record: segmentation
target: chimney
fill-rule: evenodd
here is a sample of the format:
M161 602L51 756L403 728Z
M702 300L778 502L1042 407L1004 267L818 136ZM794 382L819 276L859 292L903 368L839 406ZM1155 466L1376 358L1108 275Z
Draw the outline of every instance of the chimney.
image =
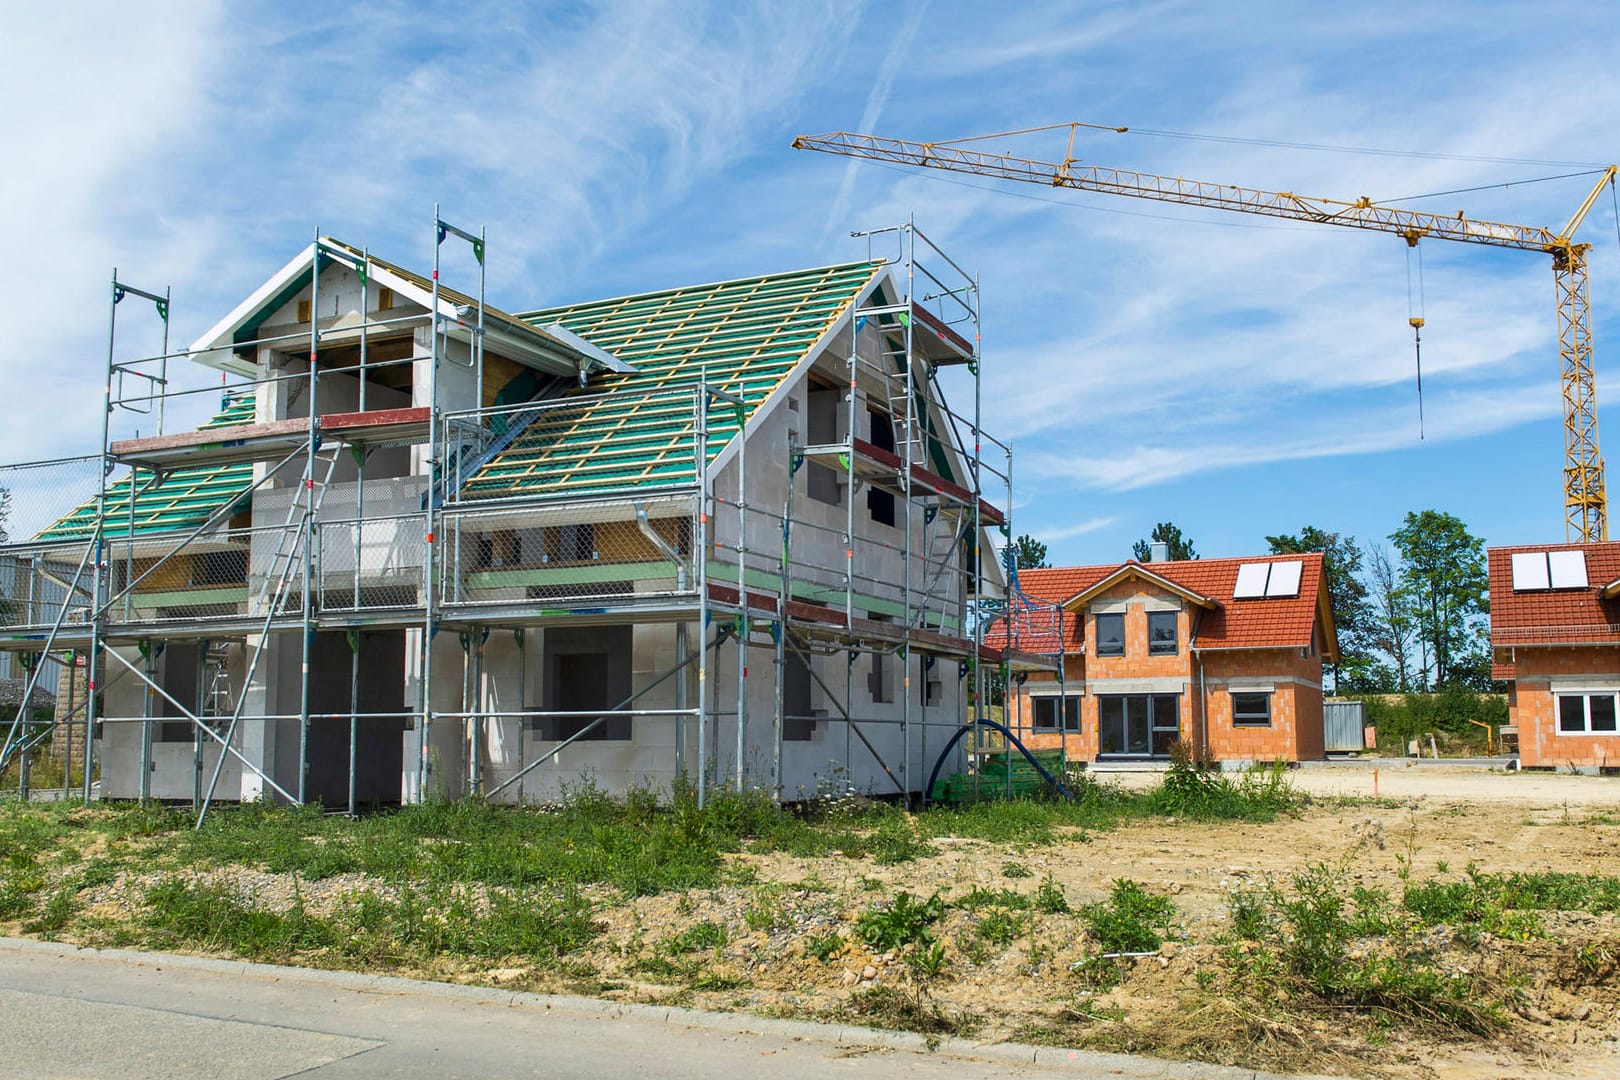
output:
M1150 546L1150 556L1149 561L1154 563L1169 561L1169 550L1168 543L1164 542L1152 542Z

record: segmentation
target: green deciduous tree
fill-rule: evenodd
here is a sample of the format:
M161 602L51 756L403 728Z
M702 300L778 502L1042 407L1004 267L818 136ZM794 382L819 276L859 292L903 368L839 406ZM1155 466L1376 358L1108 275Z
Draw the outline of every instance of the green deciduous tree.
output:
M1133 546L1134 557L1141 562L1147 562L1151 556L1151 545L1156 542L1165 543L1168 548L1168 556L1171 561L1191 560L1198 558L1190 538L1185 538L1179 527L1170 522L1162 522L1155 525L1148 539L1138 540Z
M1321 552L1341 659L1339 663L1329 667L1336 691L1345 673L1360 673L1372 663L1370 638L1373 610L1369 603L1367 586L1362 582L1363 552L1352 537L1307 525L1296 534L1271 535L1266 538L1271 554L1297 554Z
M1388 658L1388 664L1377 664L1355 673L1355 690L1372 693L1405 692L1413 688L1413 654L1415 650L1416 618L1410 595L1403 588L1399 571L1389 549L1378 543L1365 549L1366 577L1371 615L1369 623L1369 643Z
M1036 569L1048 567L1047 557L1048 551L1047 546L1030 535L1026 534L1017 537L1012 546L1014 566L1018 569Z
M1470 534L1460 518L1438 511L1408 512L1404 524L1389 537L1401 554L1400 589L1408 597L1416 623L1416 635L1426 662L1432 658L1434 687L1445 687L1458 673L1455 666L1477 648L1481 618L1488 610L1488 581L1483 539Z

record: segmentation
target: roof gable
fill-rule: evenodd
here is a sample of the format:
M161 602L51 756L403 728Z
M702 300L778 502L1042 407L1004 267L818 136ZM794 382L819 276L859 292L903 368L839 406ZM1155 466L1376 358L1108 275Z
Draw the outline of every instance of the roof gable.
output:
M1215 607L1215 600L1191 590L1177 582L1154 572L1138 562L1131 560L1120 566L1066 601L1063 606L1070 611L1080 611L1089 602L1103 592L1125 581L1136 580L1152 585L1199 607L1209 609Z
M324 274L328 266L341 266L364 276L371 284L388 288L407 301L428 311L433 303L433 279L331 237L323 237L309 245L249 295L246 299L193 343L189 352L197 362L241 375L252 376L256 371L254 360L238 355L237 347L253 339L264 322L310 285L317 258ZM592 344L566 340L545 330L544 325L526 321L484 302L486 348L554 375L571 375L581 368L612 366ZM449 335L469 341L476 329L463 323L461 315L466 308L476 306L477 300L440 283L438 313L445 320Z

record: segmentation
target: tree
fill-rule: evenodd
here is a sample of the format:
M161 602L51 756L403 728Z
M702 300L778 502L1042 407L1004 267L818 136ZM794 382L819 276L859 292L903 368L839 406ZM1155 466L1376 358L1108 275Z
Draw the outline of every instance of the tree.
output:
M1198 558L1191 540L1183 537L1181 530L1171 522L1162 522L1155 525L1148 539L1136 541L1133 547L1133 554L1138 562L1147 562L1151 557L1151 544L1156 542L1166 544L1168 548L1168 556L1171 561L1193 560Z
M1366 552L1371 615L1369 622L1369 639L1371 644L1389 658L1393 685L1377 687L1376 692L1400 691L1404 693L1411 689L1411 653L1416 620L1412 608L1411 598L1402 588L1399 574L1388 549L1382 545L1370 545ZM1371 692L1375 689L1369 686L1361 689Z
M1462 520L1442 512L1427 510L1416 513L1409 512L1403 525L1389 537L1402 555L1401 588L1408 594L1415 610L1418 640L1433 662L1435 688L1444 688L1454 676L1454 662L1463 658L1479 635L1479 618L1488 611L1488 580L1483 539L1470 534Z
M1012 546L1013 565L1018 569L1036 569L1049 567L1047 560L1047 546L1030 535L1026 534L1017 537Z
M1272 555L1322 552L1324 570L1341 658L1340 662L1330 667L1334 688L1338 689L1343 669L1363 667L1370 662L1368 639L1373 615L1366 586L1361 580L1363 553L1353 538L1307 525L1297 534L1266 537Z

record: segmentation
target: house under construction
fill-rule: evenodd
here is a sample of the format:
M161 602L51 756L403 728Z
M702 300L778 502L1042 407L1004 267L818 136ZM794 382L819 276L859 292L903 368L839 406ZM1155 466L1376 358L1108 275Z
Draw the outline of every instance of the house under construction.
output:
M913 795L985 693L984 636L999 622L1003 646L1057 611L1007 610L996 549L1009 524L1011 454L979 424L978 283L910 224L867 234L868 260L510 315L484 302L484 237L435 218L431 272L417 273L330 238L317 238L188 349L122 359L115 327L137 302L154 301L166 329L169 300L114 281L103 443L93 455L0 470L11 496L11 538L0 550L5 622L0 641L58 701L54 723L35 722L26 703L5 724L4 761L23 764L47 740L93 754L101 797L193 801L273 799L343 808L475 795L495 801L548 800L586 779L606 789L755 786L787 800L826 789ZM222 386L179 391L180 362L218 368ZM954 366L973 403L953 412L939 381ZM463 246L464 287L441 284L441 256ZM993 661L1056 667L1058 659L999 650ZM164 419L213 412L197 430L165 430ZM129 411L158 433L115 438Z

